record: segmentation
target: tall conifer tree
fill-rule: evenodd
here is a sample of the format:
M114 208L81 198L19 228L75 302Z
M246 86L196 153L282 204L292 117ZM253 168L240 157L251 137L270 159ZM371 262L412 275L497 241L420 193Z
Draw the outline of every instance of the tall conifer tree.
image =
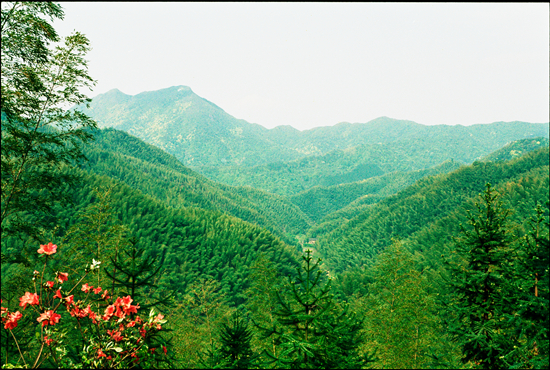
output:
M511 267L510 279L513 279L514 287L513 292L517 295L516 310L510 313L508 318L514 325L516 334L520 339L521 346L516 346L514 351L504 358L511 368L530 368L541 369L549 367L549 350L548 329L550 325L549 312L550 233L549 204L548 201L545 208L537 204L535 217L530 221L530 230L521 242L518 251L518 257Z
M370 360L360 354L358 349L362 340L359 331L362 323L346 308L340 309L334 300L330 292L331 286L330 281L324 281L319 265L321 260L314 262L309 249L303 257L302 267L297 268L297 276L295 280L289 279L286 289L286 294L278 294L277 324L272 328L261 328L266 338L275 335L278 348L278 355L266 351L271 366L283 368L361 368Z
M489 369L507 367L507 363L502 359L519 343L506 319L506 314L511 312L513 296L510 291L511 285L506 277L505 270L509 258L512 258L511 240L508 225L509 210L504 209L498 195L488 183L480 201L476 203L477 213L469 213L468 227L462 227L462 237L457 240L456 247L457 259L451 263L452 278L450 283L454 296L448 307L452 318L449 327L450 333L454 336L462 350L464 362L472 362L478 367Z

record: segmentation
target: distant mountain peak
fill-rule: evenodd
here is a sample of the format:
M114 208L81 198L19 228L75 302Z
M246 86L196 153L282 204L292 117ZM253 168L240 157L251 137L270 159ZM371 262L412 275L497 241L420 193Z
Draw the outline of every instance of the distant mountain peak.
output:
M192 92L192 89L190 87L181 85L179 86L174 86L176 87L178 92L182 91L191 92Z
M108 91L103 94L98 94L101 95L118 95L131 96L129 95L124 93L118 89L116 88L114 88Z

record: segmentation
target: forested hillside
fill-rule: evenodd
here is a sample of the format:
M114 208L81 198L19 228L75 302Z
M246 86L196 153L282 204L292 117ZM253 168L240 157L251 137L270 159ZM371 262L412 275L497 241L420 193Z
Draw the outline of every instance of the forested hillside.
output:
M329 187L315 187L292 196L289 199L303 210L314 221L318 222L326 216L330 215L342 209L351 204L356 204L360 202L363 204L372 204L377 202L387 196L391 195L408 186L423 177L443 173L449 172L458 168L460 164L454 161L448 161L429 169L406 172L393 172L356 182L342 184Z
M459 232L459 223L464 221L466 217L465 207L483 190L486 183L491 183L502 193L508 207L514 210L514 221L523 223L529 220L529 214L538 202L543 205L548 200L549 194L548 170L549 156L548 147L544 147L510 161L500 162L475 162L471 165L462 167L454 172L423 178L411 186L373 205L365 207L350 219L340 223L333 229L319 229L317 248L334 270L341 272L351 268L370 264L377 255L392 243L392 239L405 240L422 234L430 235L429 242L415 248L428 253L422 257L432 254L431 263L437 263L439 256L449 250L442 247L450 244L453 236ZM444 226L444 231L435 226Z
M296 206L284 198L250 188L236 188L216 183L184 166L172 156L155 147L121 131L111 129L98 131L95 135L95 141L84 150L89 160L85 166L93 173L108 176L121 181L142 192L175 208L196 207L209 210L217 210L266 228L291 242L295 241L293 236L307 230L311 224L307 216Z
M172 154L185 165L198 166L207 164L224 165L228 163L250 165L272 161L276 158L285 160L297 158L298 154L285 148L265 137L267 130L261 126L234 118L212 103L196 95L188 86L175 86L162 90L142 93L134 96L127 95L115 89L95 97L89 109L83 106L78 108L96 119L100 128L110 127L125 131Z
M145 249L145 256L156 257L166 253L162 267L163 275L158 284L165 291L176 291L180 295L186 292L188 285L199 279L214 279L221 283L221 289L236 306L243 303L242 293L248 286L248 266L262 254L286 273L292 272L298 257L296 249L286 245L266 230L217 211L210 211L192 207L181 207L177 209L143 194L139 191L105 176L81 172L82 185L77 187L65 186L62 190L68 194L73 202L73 207L59 207L53 210L58 223L53 238L66 238L65 242L59 244L61 249L72 249L78 247L78 241L69 236L71 229L88 229L87 237L109 240L102 247L102 254L84 253L80 257L86 260L94 258L107 262L115 243L105 234L114 233L118 224L124 231L117 230L121 239L136 238L138 245ZM3 242L4 252L11 262L4 264L2 271L7 281L12 274L20 275L27 271L28 259L35 247L15 238L6 238ZM95 231L92 226L93 220L102 221Z
M62 5L49 2L2 2L1 183L1 294L0 364L1 368L351 368L545 369L549 368L550 228L548 123L504 122L467 126L430 126L382 117L367 123L345 123L303 131L282 125L271 130L234 118L183 85L129 96L115 89L92 100L80 92L96 84L87 71L90 41L79 32L60 39L51 23L64 17Z
M412 171L432 167L450 159L469 163L500 148L512 141L525 138L548 137L549 123L539 124L520 122L499 122L466 126L425 126L414 122L381 117L366 123L345 123L303 131L283 126L269 130L259 125L234 118L212 103L196 95L187 86L176 86L166 89L130 96L114 90L94 98L89 108L78 108L98 121L99 127L111 127L126 131L172 154L184 164L216 181L235 186L249 186L282 195L292 195L316 186L330 186L357 181L395 171Z

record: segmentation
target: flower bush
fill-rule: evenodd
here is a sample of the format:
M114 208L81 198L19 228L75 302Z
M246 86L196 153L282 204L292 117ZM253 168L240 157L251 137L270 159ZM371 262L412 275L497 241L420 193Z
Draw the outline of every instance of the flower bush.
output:
M19 357L8 360L7 351L3 367L41 367L46 361L58 367L111 368L154 367L159 366L165 367L168 356L166 345L158 335L166 321L163 315L151 309L147 316L140 315L140 305L134 302L131 296L112 298L108 291L99 286L95 287L84 281L89 275L99 271L100 262L93 260L91 265L87 266L84 274L69 290L61 286L70 279L67 272L56 272L53 280L48 280L44 277L48 260L57 252L57 246L52 243L40 246L38 253L45 257L43 272L34 271L33 277L35 292L26 292L19 299L20 310L12 312L6 307L1 307L1 316L3 329L8 331L16 346ZM22 331L16 334L15 330L22 318L30 318L25 325L25 329L29 329L29 325L39 324L35 331L38 342L27 341L25 346L17 334L23 335ZM38 280L47 282L36 285ZM76 344L80 344L81 348L74 348ZM155 350L162 346L162 351Z

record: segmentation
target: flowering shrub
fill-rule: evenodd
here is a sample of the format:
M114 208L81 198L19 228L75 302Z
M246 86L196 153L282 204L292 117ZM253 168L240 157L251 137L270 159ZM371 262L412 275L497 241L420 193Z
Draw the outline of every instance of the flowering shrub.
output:
M54 363L57 367L114 368L149 367L167 358L166 344L158 341L158 334L166 320L162 314L156 312L152 309L146 318L139 315L140 306L129 296L112 299L107 290L103 290L100 286L95 287L82 282L91 273L98 272L100 262L93 260L91 266L87 266L85 273L72 288L66 289L61 285L68 280L68 273L56 271L55 278L37 286L36 282L39 277L41 282L45 280L44 272L34 271L33 277L35 292L27 292L19 298L21 311L10 312L8 308L1 307L2 326L14 340L19 356L8 363L7 358L4 366L40 367L46 360ZM38 345L23 347L14 332L23 317L29 317L41 325L37 330ZM57 252L57 246L51 243L39 246L38 253L46 257L44 264L44 271L49 258ZM82 344L82 348L69 354L69 347L64 343L68 335L78 337ZM83 299L76 299L74 294L85 294ZM162 352L155 350L162 345ZM58 325L65 322L72 325ZM77 330L67 330L76 326Z

